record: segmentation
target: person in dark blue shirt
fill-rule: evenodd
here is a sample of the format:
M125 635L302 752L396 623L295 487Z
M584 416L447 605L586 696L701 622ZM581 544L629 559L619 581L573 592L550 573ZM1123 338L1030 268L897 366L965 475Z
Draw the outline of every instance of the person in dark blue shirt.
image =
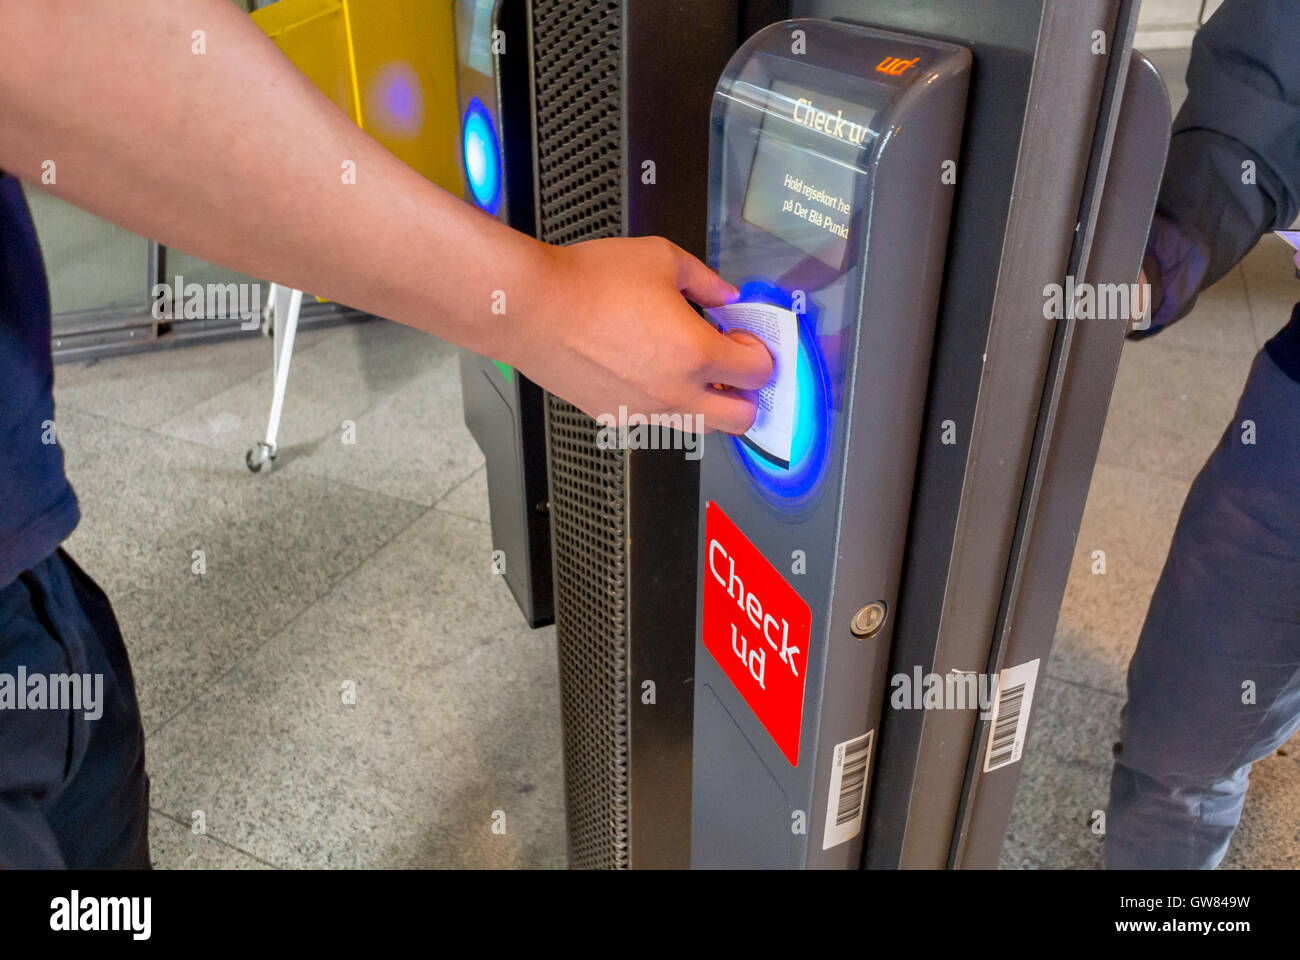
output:
M433 185L370 139L316 89L229 0L105 3L100 0L0 1L0 168L10 173L0 179L0 866L94 867L148 866L148 789L138 705L122 638L106 597L59 546L78 523L77 501L64 475L53 404L49 299L37 241L16 175L133 231L233 269L274 279L430 332L511 365L592 415L623 406L650 414L702 414L706 426L742 434L753 423L756 391L771 379L772 357L755 337L719 334L686 301L710 307L734 300L738 292L697 260L662 238L596 240L558 249L517 233ZM72 709L70 698L49 696L55 677L102 681L92 709ZM509 294L509 314L493 311L502 291Z
M1285 327L1259 351L1232 420L1189 492L1132 661L1112 778L1104 854L1110 868L1212 868L1222 860L1240 816L1252 763L1270 754L1300 729L1300 304ZM1300 0L1227 0L1196 36L1187 75L1189 97L1177 116L1143 271L1153 289L1151 327L1132 336L1150 336L1189 313L1199 292L1226 274L1269 229L1290 226L1300 208Z
M39 248L20 185L12 176L0 174L0 406L0 468L3 472L3 504L0 508L0 866L147 866L148 787L144 771L144 742L126 650L106 597L59 546L78 524L78 503L64 475L53 410L49 300ZM91 688L75 703L54 704L49 689L49 677L102 677L98 697ZM40 707L31 678L44 678Z

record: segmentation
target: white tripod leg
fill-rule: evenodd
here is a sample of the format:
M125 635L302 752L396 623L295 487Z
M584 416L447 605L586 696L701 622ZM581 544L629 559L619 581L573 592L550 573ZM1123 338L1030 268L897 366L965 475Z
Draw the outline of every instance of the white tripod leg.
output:
M273 311L273 396L265 440L247 453L246 462L250 470L258 472L268 469L277 454L277 443L278 431L287 384L293 347L303 294L301 290L274 285L272 294L274 306Z

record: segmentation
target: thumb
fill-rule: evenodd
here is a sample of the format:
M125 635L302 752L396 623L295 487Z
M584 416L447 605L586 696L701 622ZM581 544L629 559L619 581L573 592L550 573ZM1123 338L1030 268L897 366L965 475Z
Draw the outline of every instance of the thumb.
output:
M759 338L745 331L729 331L717 340L719 347L712 359L706 372L708 381L748 390L759 390L769 383L774 373L774 360L765 343Z

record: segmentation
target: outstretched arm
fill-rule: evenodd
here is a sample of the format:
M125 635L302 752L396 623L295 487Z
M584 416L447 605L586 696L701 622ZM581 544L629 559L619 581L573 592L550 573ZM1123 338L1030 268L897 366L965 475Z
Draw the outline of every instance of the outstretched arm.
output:
M235 270L266 277L422 329L518 367L538 383L592 414L628 407L639 412L701 413L711 427L740 433L753 421L754 401L737 390L717 391L711 383L754 391L771 377L771 358L754 338L723 336L697 315L682 296L706 306L724 303L735 291L696 259L662 239L600 240L563 248L547 246L497 222L433 185L370 139L313 86L229 0L0 0L0 167L38 184L46 161L54 161L55 180L44 188L123 227ZM506 291L507 315L491 312L496 290ZM205 54L192 53L194 30L205 31ZM355 163L355 182L344 183L343 162Z

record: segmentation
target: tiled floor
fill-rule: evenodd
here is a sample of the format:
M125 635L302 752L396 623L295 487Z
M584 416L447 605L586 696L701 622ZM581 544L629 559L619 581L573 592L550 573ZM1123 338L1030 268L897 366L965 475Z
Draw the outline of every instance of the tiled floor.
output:
M562 866L564 862L558 695L553 630L528 631L501 579L492 574L482 458L461 420L457 363L452 347L406 328L377 322L306 333L298 342L282 427L282 451L272 473L254 477L243 465L244 450L261 435L270 395L270 341L241 341L57 367L56 403L69 474L82 503L83 520L67 547L112 596L132 655L148 737L154 859L160 867ZM343 444L343 421L355 423L355 444ZM496 810L505 813L505 834L492 832ZM195 550L203 550L204 574L194 573Z

